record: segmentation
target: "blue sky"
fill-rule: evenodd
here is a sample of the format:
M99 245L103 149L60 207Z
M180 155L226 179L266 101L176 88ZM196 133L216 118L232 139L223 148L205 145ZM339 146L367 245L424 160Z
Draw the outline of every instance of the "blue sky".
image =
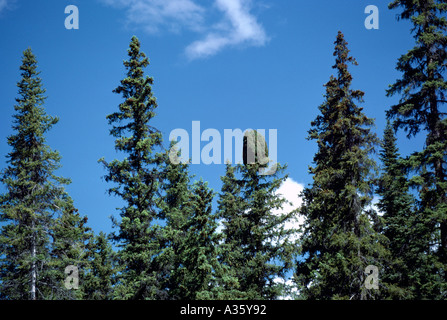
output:
M47 143L62 154L62 167L57 174L73 179L67 189L81 213L88 216L90 226L96 231L111 231L110 215L118 216L119 200L106 194L107 184L100 178L106 173L97 160L102 157L109 161L117 157L105 117L116 110L122 98L111 92L126 75L122 64L132 35L138 36L151 64L145 72L154 78L153 90L159 106L153 124L163 132L166 146L169 134L173 129L182 128L190 132L192 121L200 121L202 130L213 127L223 134L223 129L278 129L278 162L289 164L287 172L292 180L285 192L292 195L311 180L308 169L316 149L315 142L306 140L307 132L323 100L324 86L332 73L334 40L339 29L344 33L352 54L360 65L351 69L354 79L353 88L365 91L364 112L376 120L376 132L381 138L385 123L385 110L399 99L385 97L385 89L400 76L395 67L398 57L414 45L408 22L395 20L398 12L387 9L388 1L321 0L317 1L289 0L103 0L0 0L0 167L5 167L5 156L10 150L5 138L12 134L11 125L22 53L28 46L35 52L48 98L45 107L48 114L59 117L60 121L47 136ZM192 165L192 172L207 181L216 192L220 190L220 177L224 172L224 165ZM366 6L372 4L379 8L379 30L367 30L364 25ZM64 26L67 5L76 5L79 10L79 30L67 30ZM402 155L417 150L420 139L407 140L403 134L398 135Z

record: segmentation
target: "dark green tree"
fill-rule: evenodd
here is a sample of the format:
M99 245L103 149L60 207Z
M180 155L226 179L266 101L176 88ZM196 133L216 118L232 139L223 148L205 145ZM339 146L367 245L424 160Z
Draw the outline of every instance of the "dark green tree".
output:
M144 69L149 65L149 61L145 54L141 52L139 39L134 36L131 41L128 53L129 59L123 63L127 71L127 77L121 81L121 85L116 88L114 92L122 95L124 102L119 105L119 111L107 116L109 123L113 126L109 133L116 138L115 149L126 154L124 160L115 160L109 163L101 159L108 172L105 178L105 182L111 182L116 185L109 189L109 193L120 197L124 203L120 213L121 221L114 220L114 225L120 229L112 236L119 249L118 257L121 270L119 270L120 277L116 290L117 297L123 299L156 299L160 293L159 265L156 258L160 253L160 226L155 223L159 213L156 206L159 189L159 163L155 151L156 147L161 147L162 140L161 133L151 125L157 104L152 92L153 78L144 75Z
M70 181L55 175L55 171L60 167L60 157L59 153L50 149L46 143L45 134L58 122L57 118L47 115L43 106L46 99L42 81L37 70L37 61L31 49L26 49L23 54L21 69L21 80L17 83L19 96L16 100L13 128L15 133L8 138L8 145L13 149L7 156L8 167L2 172L1 181L6 186L6 193L0 197L0 220L2 224L0 232L0 298L5 299L51 299L51 289L48 284L50 275L51 247L50 234L54 225L54 220L58 215L63 214L65 208L70 205L71 201L64 188Z
M314 157L314 166L309 169L313 177L313 183L302 192L303 202L301 213L305 219L301 243L302 259L297 262L296 280L302 297L309 299L363 299L376 297L378 290L367 290L364 285L366 276L365 270L368 265L373 265L383 271L383 259L386 253L382 244L385 239L375 230L371 221L377 221L377 215L371 207L373 174L376 168L375 161L370 157L378 138L370 131L374 120L367 117L356 103L363 102L364 92L351 89L352 77L348 69L348 64L358 65L350 54L343 34L339 31L335 44L334 54L336 61L333 67L337 72L337 76L331 76L326 86L325 102L319 107L320 113L312 124L308 139L317 141L318 150Z
M283 286L277 279L284 279L291 268L295 248L289 237L293 231L284 227L285 222L291 218L292 213L275 213L274 211L281 210L286 200L276 192L287 176L282 174L286 167L276 163L276 171L270 175L262 174L268 165L264 158L268 156L268 149L261 157L257 157L256 150L252 160L234 167L227 165L226 175L222 178L223 184L219 202L219 217L223 222L222 242L219 256L222 264L221 271L229 270L221 279L225 280L221 285L220 291L221 298L234 299L277 299L283 295ZM250 159L249 153L245 149L244 154Z
M116 276L115 267L115 252L114 252L107 236L104 232L100 232L97 236L93 236L87 244L87 256L89 261L88 268L84 273L82 286L84 293L84 299L93 300L109 300L113 298L113 287L115 283Z
M211 299L216 298L217 282L215 274L219 271L219 265L217 260L218 252L218 236L215 231L217 227L216 217L212 212L212 202L215 194L208 188L207 184L201 180L192 184L191 181L192 177L189 172L189 163L181 163L180 154L172 142L170 149L164 155L163 185L162 183L163 197L161 203L161 217L166 223L163 228L165 241L162 259L166 282L166 290L168 299L184 300Z
M65 203L65 207L61 208L62 212L60 216L56 218L50 234L52 239L50 255L51 259L49 263L50 269L46 283L50 284L49 289L48 297L57 300L70 300L85 299L84 286L85 274L90 267L88 257L87 244L93 236L91 230L87 225L87 217L82 217L74 207L71 199L67 198ZM66 267L72 268L76 268L78 276L78 288L67 288L65 282L67 278L72 273L66 273Z
M418 216L414 206L415 204L413 196L409 193L409 182L407 178L404 163L400 156L396 143L396 138L391 123L388 121L384 134L380 156L383 165L382 170L382 174L379 180L377 192L381 197L377 205L379 209L383 214L383 232L388 240L388 248L392 257L392 261L385 269L383 277L384 281L389 284L389 294L391 298L406 299L412 299L416 298L414 290L421 278L420 269L421 262L420 258L423 253L423 246L419 245L424 236L418 233Z
M222 187L218 202L218 213L223 229L222 236L223 240L219 245L219 258L220 268L217 276L219 283L218 287L219 291L218 296L219 299L242 299L246 296L240 289L239 278L242 277L240 267L245 265L245 258L243 249L240 245L243 240L241 233L241 228L245 223L245 218L243 217L245 204L241 199L241 185L235 175L236 167L227 162L225 175L221 177L222 183Z
M167 299L177 300L186 298L188 291L183 282L184 273L181 269L184 262L184 252L182 252L182 246L186 238L187 232L186 224L192 218L191 195L189 165L185 163L181 163L178 157L179 155L175 148L174 143L171 143L170 150L162 155L164 166L162 172L163 182L161 185L163 195L159 205L160 209L160 217L166 223L163 229L163 252L160 258L162 266L162 277L164 280L164 291Z
M447 130L446 113L441 110L447 102L446 97L447 84L446 79L447 47L447 4L445 0L396 0L389 4L390 9L401 8L399 19L410 20L413 26L412 32L416 41L415 46L399 58L396 69L402 73L402 78L397 80L387 91L387 96L400 95L401 100L387 111L387 118L395 119L394 124L395 129L404 129L408 134L408 138L415 136L421 132L426 135L424 148L412 154L408 159L409 166L415 171L412 180L418 192L418 209L423 220L419 231L426 230L425 256L426 262L424 267L435 266L436 281L428 280L419 284L420 297L429 298L446 298L447 286L447 203L447 183L446 178L447 162Z
M183 290L182 300L211 300L217 298L216 292L218 291L215 273L219 270L218 259L218 244L219 238L216 232L217 226L216 217L212 211L212 202L214 197L214 193L208 186L206 182L199 180L193 184L190 201L191 211L191 216L185 225L186 235L180 245L182 261L181 265L177 272L181 274L182 281L177 284L180 290Z

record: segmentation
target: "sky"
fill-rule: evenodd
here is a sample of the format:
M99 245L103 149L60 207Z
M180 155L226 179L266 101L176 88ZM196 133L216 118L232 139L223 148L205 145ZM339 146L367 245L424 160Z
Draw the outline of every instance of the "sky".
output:
M151 63L145 73L154 78L153 92L158 104L153 124L162 132L167 147L171 131L180 128L190 133L191 145L193 121L200 121L200 131L212 128L223 134L225 129L260 129L277 131L277 161L288 166L286 172L290 177L279 191L296 206L300 203L298 193L313 180L308 171L316 151L316 143L306 139L310 124L318 114L318 107L323 101L324 85L332 74L334 43L338 30L342 31L359 66L349 68L354 78L353 88L365 91L363 107L366 115L376 120L375 132L381 137L386 123L385 110L398 101L399 97L386 97L386 88L401 76L395 69L397 59L414 45L409 23L395 19L399 11L387 9L388 1L323 0L315 1L291 0L0 0L0 168L6 167L6 155L11 151L5 139L13 133L11 127L23 50L30 47L36 56L47 97L45 108L47 113L60 119L47 136L47 144L62 154L61 167L56 174L73 180L67 189L80 213L89 217L89 225L96 232L112 232L111 215L117 217L120 200L108 195L106 191L111 186L102 179L106 172L97 161L103 157L109 161L121 156L114 151L114 139L110 135L106 116L116 111L122 100L113 90L125 76L124 62L132 35L140 38L142 51L146 53ZM225 173L224 164L192 164L191 171L198 178L202 177L218 193L221 187L220 177ZM419 138L409 140L400 132L398 143L403 155L414 152L423 141ZM365 20L370 15L364 11L369 4L378 7L379 29L366 29ZM72 12L64 13L68 5L76 5L79 15L79 29L67 29L65 22ZM201 142L202 149L208 142Z

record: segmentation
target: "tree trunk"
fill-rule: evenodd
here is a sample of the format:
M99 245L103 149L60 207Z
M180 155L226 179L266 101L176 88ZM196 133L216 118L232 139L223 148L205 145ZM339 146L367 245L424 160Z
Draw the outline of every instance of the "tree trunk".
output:
M37 276L36 257L36 239L34 233L32 237L31 252L32 259L31 272L31 280L30 299L32 300L36 300L36 288ZM34 222L33 224L33 230L34 228Z

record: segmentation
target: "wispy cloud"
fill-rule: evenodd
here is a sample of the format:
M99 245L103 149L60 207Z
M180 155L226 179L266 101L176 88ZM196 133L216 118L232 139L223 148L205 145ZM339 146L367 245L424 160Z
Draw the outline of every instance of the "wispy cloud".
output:
M156 33L166 29L172 32L178 32L184 28L199 31L203 22L204 8L198 5L192 0L100 0L106 4L126 11L126 23L131 26L137 26L142 28L149 33Z
M205 8L203 1L200 6L197 0L99 0L109 6L125 10L126 20L126 25L144 29L148 33L154 34L166 31L179 33L184 30L194 31L202 38L193 42L185 48L185 53L190 60L204 58L218 53L226 47L239 46L264 46L268 40L265 30L252 13L252 0L214 0L214 4ZM205 21L206 18L215 17L211 12L216 9L221 14L217 21Z
M216 0L216 7L225 14L222 21L212 27L212 31L208 32L204 38L194 42L186 48L186 54L191 59L203 58L217 53L226 47L230 46L241 45L262 46L269 40L263 28L258 22L256 18L250 13L251 7L251 0Z
M0 12L1 12L8 7L8 1L6 0L0 0Z

